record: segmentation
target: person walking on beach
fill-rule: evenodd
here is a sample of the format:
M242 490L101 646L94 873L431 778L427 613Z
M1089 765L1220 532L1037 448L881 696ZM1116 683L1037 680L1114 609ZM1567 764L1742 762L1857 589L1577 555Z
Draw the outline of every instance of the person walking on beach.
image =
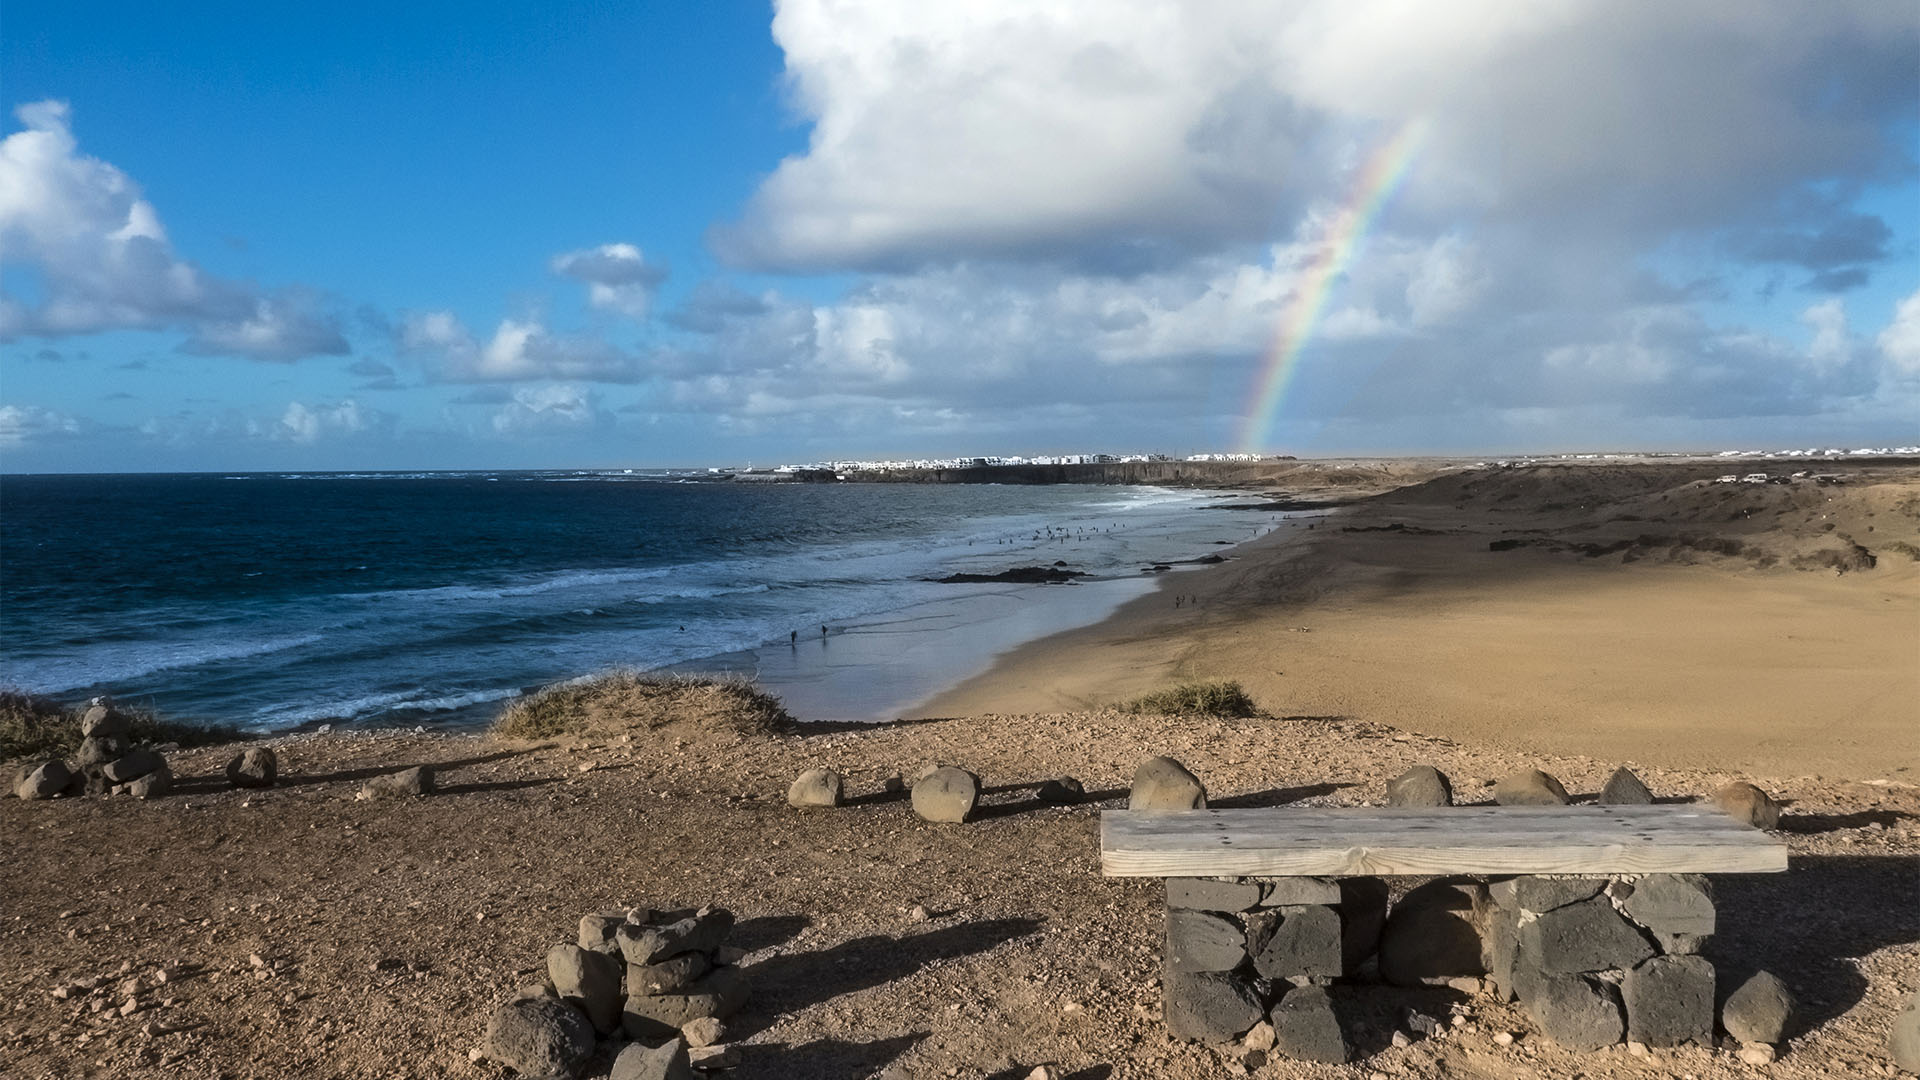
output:
M828 635L828 627L822 624L821 631L821 635L824 640Z
M790 630L790 646L797 645L797 630Z

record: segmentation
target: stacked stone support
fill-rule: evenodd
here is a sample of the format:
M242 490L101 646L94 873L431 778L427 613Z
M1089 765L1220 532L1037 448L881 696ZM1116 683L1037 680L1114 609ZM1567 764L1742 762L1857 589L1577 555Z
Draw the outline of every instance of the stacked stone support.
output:
M1698 875L1649 875L1632 879L1522 877L1496 882L1488 890L1493 903L1486 929L1490 979L1498 996L1517 1001L1548 1037L1576 1049L1596 1049L1626 1040L1653 1046L1712 1045L1715 1023L1715 968L1699 952L1716 928L1716 915L1708 879Z
M22 770L14 779L14 794L23 799L46 799L66 796L129 795L143 799L164 794L171 788L172 775L166 759L154 749L131 744L131 719L103 699L95 699L79 721L83 741L71 761L56 759L34 764Z
M1217 1044L1232 1042L1265 1020L1279 1034L1277 1052L1318 1062L1347 1059L1329 988L1337 981L1384 981L1404 986L1445 985L1469 989L1483 984L1503 1000L1516 1000L1546 1036L1575 1050L1596 1050L1631 1040L1653 1047L1714 1044L1716 1021L1716 968L1700 953L1717 928L1709 880L1699 875L1647 875L1619 878L1532 876L1492 880L1444 878L1414 887L1388 910L1388 886L1379 878L1168 878L1163 992L1166 1023L1176 1037ZM1792 998L1768 975L1728 1005L1754 998L1726 1027L1745 1043L1778 1041Z

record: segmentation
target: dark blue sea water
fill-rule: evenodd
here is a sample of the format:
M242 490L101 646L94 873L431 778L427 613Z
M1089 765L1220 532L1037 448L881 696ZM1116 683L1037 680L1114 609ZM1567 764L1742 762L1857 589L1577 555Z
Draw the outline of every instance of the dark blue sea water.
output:
M71 699L102 693L148 701L168 714L274 729L328 722L468 724L484 719L504 699L538 685L616 666L654 669L819 635L823 623L839 634L975 588L924 580L959 570L988 571L1059 560L1101 576L1138 576L1142 565L1213 552L1212 539L1244 540L1266 515L1200 509L1211 495L1146 488L925 485L754 485L620 474L504 473L386 475L0 477L0 682Z

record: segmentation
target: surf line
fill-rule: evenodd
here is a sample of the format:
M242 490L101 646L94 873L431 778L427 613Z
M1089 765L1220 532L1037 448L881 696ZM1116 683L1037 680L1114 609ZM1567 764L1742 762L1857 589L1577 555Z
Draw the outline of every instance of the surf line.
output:
M1257 367L1250 400L1254 402L1245 419L1239 442L1242 452L1257 453L1281 405L1305 347L1327 307L1335 281L1345 271L1366 236L1406 176L1426 138L1427 124L1419 119L1406 121L1390 140L1379 146L1358 171L1348 198L1336 214L1313 259L1304 272Z

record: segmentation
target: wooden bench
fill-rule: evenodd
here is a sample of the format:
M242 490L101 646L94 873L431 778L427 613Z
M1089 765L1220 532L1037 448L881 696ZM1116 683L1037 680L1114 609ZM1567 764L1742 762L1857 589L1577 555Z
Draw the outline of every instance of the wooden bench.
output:
M1168 878L1167 949L1163 986L1166 1022L1176 1036L1210 1042L1231 1041L1264 1018L1273 1025L1282 1054L1330 1063L1351 1059L1329 988L1337 982L1482 988L1521 1005L1549 1037L1579 1049L1595 1049L1629 1039L1655 1046L1712 1042L1718 997L1712 963L1699 954L1715 931L1717 916L1706 874L1784 872L1788 853L1783 843L1705 805L1410 808L1356 807L1104 812L1100 821L1103 876ZM1388 905L1391 876L1437 877Z

